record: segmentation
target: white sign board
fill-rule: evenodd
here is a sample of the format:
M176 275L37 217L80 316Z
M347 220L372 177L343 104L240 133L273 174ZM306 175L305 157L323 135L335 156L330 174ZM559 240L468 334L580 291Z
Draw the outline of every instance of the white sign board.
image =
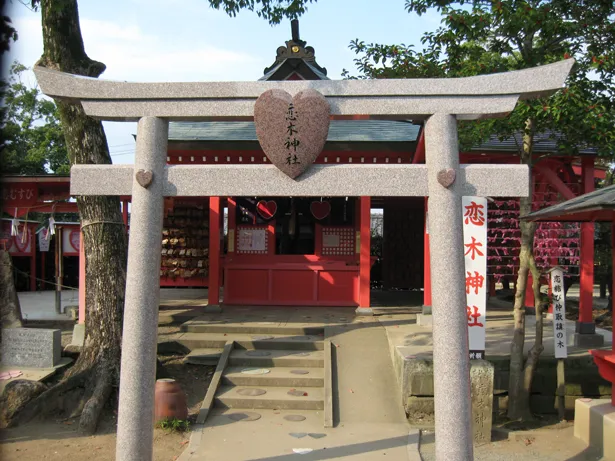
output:
M42 252L48 252L49 250L50 243L51 239L51 235L49 235L49 231L48 228L44 228L39 231L38 236L39 250Z
M487 201L484 197L464 196L462 200L463 214L463 231L465 262L465 271L468 330L470 359L484 359L485 351L485 338L487 285Z
M267 229L252 229L240 228L238 231L238 251L242 253L263 252L267 250Z
M562 267L556 267L550 271L551 299L553 310L553 326L554 348L554 356L559 359L567 357L566 321L565 312L564 277Z
M326 247L339 247L340 245L340 236L335 234L324 234L323 237L323 246Z

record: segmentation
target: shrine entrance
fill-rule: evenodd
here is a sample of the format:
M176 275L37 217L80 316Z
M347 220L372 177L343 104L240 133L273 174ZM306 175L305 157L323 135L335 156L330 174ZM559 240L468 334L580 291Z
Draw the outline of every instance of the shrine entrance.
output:
M125 303L118 421L117 460L152 459L153 409L157 325L158 321L160 252L150 250L159 247L163 224L164 197L210 197L210 210L217 210L219 220L220 197L360 197L360 238L369 238L370 197L429 197L429 229L433 314L436 457L453 461L473 459L467 313L462 222L462 196L495 197L526 196L530 190L526 165L459 165L457 121L504 116L513 110L518 100L551 94L563 86L574 60L568 60L542 67L501 74L456 79L311 82L304 81L225 83L134 84L82 78L42 68L34 69L42 92L56 98L67 98L80 103L87 115L105 120L138 120L135 165L76 165L71 170L71 194L76 195L133 195ZM425 165L310 165L300 177L285 175L274 165L167 165L169 119L250 120L255 116L255 102L264 94L274 90L296 94L319 91L330 112L319 121L356 116L425 121ZM362 301L369 303L369 246L360 245L360 291L358 314L362 313ZM308 109L305 123L312 122Z
M358 307L360 303L361 231L361 199L356 197L228 197L228 233L224 266L224 305L238 305L339 306ZM364 244L369 246L369 238Z

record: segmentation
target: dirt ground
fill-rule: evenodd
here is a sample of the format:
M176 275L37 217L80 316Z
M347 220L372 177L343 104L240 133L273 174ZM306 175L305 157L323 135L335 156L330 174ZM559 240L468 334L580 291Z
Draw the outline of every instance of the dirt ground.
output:
M537 461L597 461L602 459L594 450L585 448L582 442L574 437L573 422L564 422L550 427L532 431L522 431L508 433L497 431L493 432L492 442L474 448L474 461L517 461L521 459ZM420 451L423 461L435 461L435 438L433 432L422 432Z
M71 461L111 460L115 459L115 451L117 416L115 406L111 403L105 412L95 436L83 436L77 433L78 419L67 419L59 415L51 420L37 421L14 428L0 430L0 460L5 461L26 461L30 460ZM183 355L158 356L166 372L180 383L187 396L189 411L189 421L194 422L215 368L204 366L183 364ZM156 428L154 434L154 461L171 461L177 459L188 443L189 433L178 433ZM160 328L161 335L170 335L178 332L178 327L165 326ZM70 344L70 336L63 331L63 346L67 337Z

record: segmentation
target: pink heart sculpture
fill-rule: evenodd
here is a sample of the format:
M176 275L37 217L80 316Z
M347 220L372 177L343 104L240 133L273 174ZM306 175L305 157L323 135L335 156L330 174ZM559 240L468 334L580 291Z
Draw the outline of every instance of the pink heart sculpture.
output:
M275 201L266 201L262 200L257 203L257 211L262 218L267 219L271 219L276 214L277 210L277 205Z
M295 178L308 169L322 151L327 139L330 120L330 106L322 94L312 89L303 90L293 97L284 90L273 89L262 93L255 103L254 112L254 118L257 137L265 154L274 165L291 178Z
M321 202L319 201L315 201L310 204L310 210L315 219L320 220L326 218L329 214L331 210L330 202L326 201Z
M78 230L72 230L70 233L69 238L70 242L74 249L78 252L80 249L80 231Z

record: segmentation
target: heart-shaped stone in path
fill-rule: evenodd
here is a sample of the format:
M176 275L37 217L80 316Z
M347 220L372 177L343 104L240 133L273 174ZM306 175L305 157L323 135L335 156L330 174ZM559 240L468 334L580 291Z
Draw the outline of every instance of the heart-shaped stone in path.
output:
M250 422L253 421L259 420L261 417L261 415L257 413L253 412L243 412L241 413L235 413L227 414L226 416L230 419L234 421Z
M316 159L323 149L327 138L330 120L330 107L323 95L317 91L312 89L303 90L293 97L284 90L272 89L262 93L255 103L254 112L254 119L257 137L264 152L272 163L291 178L295 178L308 169Z
M437 175L437 180L443 187L448 188L454 183L456 177L456 173L454 169L450 168L444 169L439 171Z
M136 179L137 181L142 187L147 188L152 183L153 179L153 175L152 171L140 169L136 173Z
M244 396L258 396L266 394L266 390L262 389L252 388L244 388L246 389L241 389L237 390L237 394Z

